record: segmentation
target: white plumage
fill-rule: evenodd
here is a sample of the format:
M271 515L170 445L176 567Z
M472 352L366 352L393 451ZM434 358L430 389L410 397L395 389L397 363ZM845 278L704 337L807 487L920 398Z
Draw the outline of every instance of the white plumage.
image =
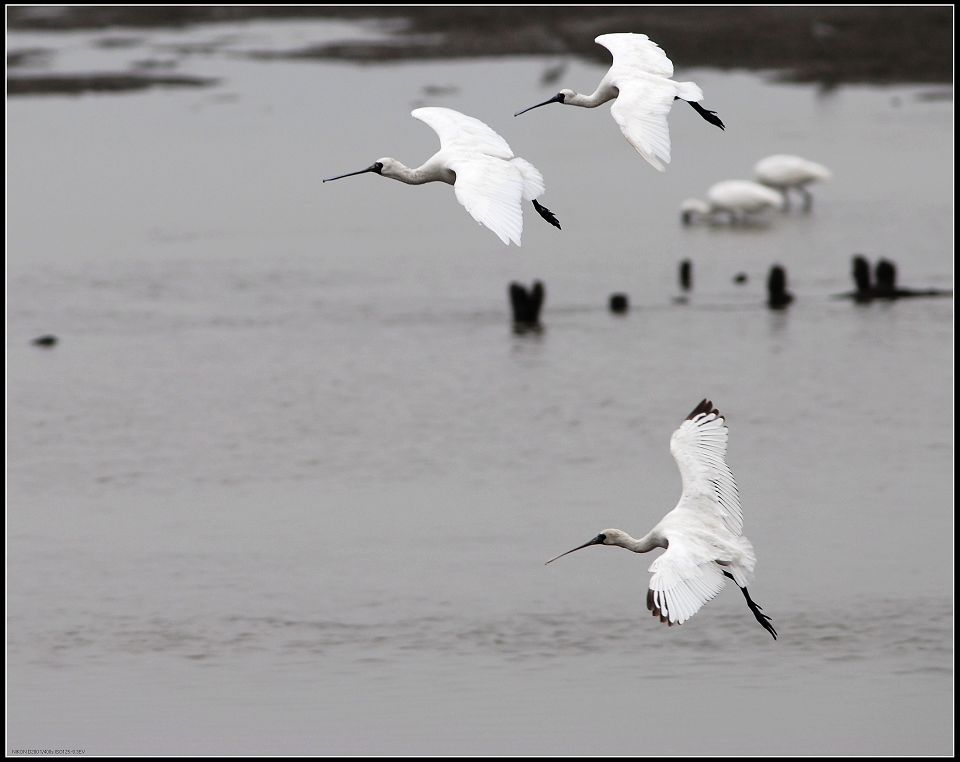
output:
M830 179L832 175L829 169L822 165L797 156L780 154L767 157L756 164L754 168L754 175L760 183L780 190L788 201L789 190L796 189L803 195L805 208L809 208L812 203L812 197L807 189L810 184Z
M566 88L548 101L518 112L515 116L548 103L558 102L563 104L591 108L616 98L611 113L629 143L656 169L663 171L671 159L671 147L667 117L676 99L688 101L708 121L723 129L723 123L715 114L696 105L703 97L702 91L694 82L677 82L673 80L673 65L662 49L645 34L617 33L601 35L595 38L596 42L610 51L613 56L613 63L592 95L582 95Z
M674 69L672 63L663 50L645 34L620 33L601 35L595 38L596 42L610 51L614 59L600 86L604 87L604 82L617 89L616 101L611 109L611 113L628 141L649 162L661 172L671 159L671 147L667 117L676 97L699 102L704 97L701 89L692 82L679 83L672 80Z
M537 203L536 198L546 191L542 175L530 162L517 157L504 139L487 125L479 120L448 108L426 107L413 110L410 114L430 126L440 138L441 149L419 167L412 170L393 158L382 158L366 169L328 179L323 182L366 172L371 172L409 184L416 185L437 181L453 185L456 198L477 222L493 231L506 244L521 244L523 222L521 204L523 200L532 201L539 214L556 227L561 227L551 212Z
M706 195L707 202L696 199L687 199L680 205L684 223L689 223L699 216L712 218L719 213L725 213L734 220L752 214L758 213L770 208L780 209L785 204L783 195L777 191L755 182L744 180L730 180L717 183L709 188Z
M761 625L776 639L777 634L768 617L750 597L746 589L753 576L756 560L752 545L742 534L743 518L739 495L732 473L725 461L728 433L724 418L709 400L703 400L671 436L670 447L681 474L682 492L677 505L644 537L637 539L618 529L607 529L588 542L551 560L591 545L616 545L641 554L660 547L667 550L648 567L651 575L647 597L647 608L667 624L683 624L723 589L726 577L733 579L743 593L748 606Z

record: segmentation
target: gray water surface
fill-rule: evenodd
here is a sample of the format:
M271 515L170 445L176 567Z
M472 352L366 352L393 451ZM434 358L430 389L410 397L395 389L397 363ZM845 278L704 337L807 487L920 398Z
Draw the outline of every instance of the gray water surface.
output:
M513 111L549 97L539 74L556 59L524 58L382 66L246 60L243 50L348 34L341 26L257 23L144 33L137 47L98 47L96 33L9 35L19 43L57 49L52 67L81 68L175 54L179 72L219 78L216 88L109 96L18 98L8 102L8 750L69 748L92 754L949 754L952 749L953 631L953 299L857 305L830 297L848 289L852 253L897 260L903 286L953 287L953 101L923 99L921 87L788 87L752 73L678 69L678 78L697 80L728 126L722 133L679 105L670 116L674 161L661 176L630 149L607 111L550 107L513 119ZM729 418L729 457L759 561L751 591L782 635L774 643L730 588L681 628L660 626L643 605L651 557L592 548L544 568L543 561L613 525L641 535L677 502L680 484L668 436L704 395ZM463 211L446 185L409 188L368 175L321 186L320 180L390 155L415 166L437 149L435 135L407 112L423 104L451 106L487 121L543 172L562 233L527 211L522 249L507 248ZM747 228L681 228L678 203L719 180L746 176L759 157L792 152L829 165L835 180L816 188L815 209ZM510 330L506 285L545 280L544 333L517 337ZM796 304L781 314L765 309L764 276L774 262L787 266ZM571 60L563 85L590 92L605 70ZM676 264L692 258L696 285L688 305L674 304ZM628 291L635 310L618 320L604 309L611 291ZM28 343L42 332L62 339L48 352ZM205 53L170 52L173 43L209 43Z

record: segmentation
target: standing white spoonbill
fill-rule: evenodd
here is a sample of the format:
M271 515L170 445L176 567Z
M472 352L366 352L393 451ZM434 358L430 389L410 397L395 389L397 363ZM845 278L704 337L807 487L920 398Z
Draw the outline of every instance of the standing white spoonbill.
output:
M831 171L824 166L797 156L787 155L773 155L759 161L754 168L755 177L760 183L775 188L783 193L786 206L789 206L789 189L798 189L804 200L804 210L809 210L812 205L812 196L805 186L813 183L831 178Z
M507 142L487 125L479 120L448 108L428 107L415 109L410 115L428 124L439 136L442 148L419 167L413 169L392 158L381 158L366 169L322 180L326 182L368 172L413 185L442 182L453 185L456 197L476 221L490 229L507 245L512 242L520 246L522 229L522 200L531 200L539 215L559 229L560 225L554 214L535 199L546 191L542 175L531 163L515 156Z
M638 540L619 529L606 529L590 541L547 562L592 545L615 545L641 554L661 547L667 550L648 567L652 575L647 593L647 608L668 625L683 624L725 587L724 577L734 580L741 590L751 611L762 626L776 639L777 635L770 619L751 598L747 590L756 562L752 544L742 534L743 519L738 492L733 476L725 461L728 431L723 418L710 401L704 399L671 436L670 447L681 473L683 489L679 502L649 533Z
M673 82L673 65L662 49L645 34L617 33L600 35L594 41L611 51L614 59L611 67L601 80L593 94L585 96L567 88L544 102L518 112L514 116L551 103L593 108L611 100L617 99L610 111L629 143L651 164L659 171L664 171L671 158L671 149L667 116L675 100L685 100L705 119L723 130L724 125L715 112L704 109L697 103L703 99L703 91L694 82Z
M709 188L706 195L707 202L697 199L688 199L681 203L681 216L683 224L689 224L702 217L714 220L718 214L726 214L732 222L747 220L748 215L764 211L769 208L783 208L784 197L778 192L758 183L742 180L729 180L717 183Z

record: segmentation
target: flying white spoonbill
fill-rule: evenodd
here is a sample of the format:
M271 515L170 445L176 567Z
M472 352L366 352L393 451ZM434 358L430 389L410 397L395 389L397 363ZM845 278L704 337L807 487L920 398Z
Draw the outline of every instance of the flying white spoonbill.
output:
M799 190L804 200L804 210L809 210L812 205L812 196L805 186L813 183L831 178L831 171L824 166L797 156L787 155L773 155L759 161L754 168L755 177L760 183L775 188L783 193L786 205L789 206L789 190L793 188Z
M747 590L756 562L752 544L742 534L743 519L738 492L733 476L725 461L728 431L721 413L705 398L671 436L670 447L681 474L683 488L679 503L648 533L638 540L620 529L606 529L590 541L547 562L592 545L615 545L641 554L661 547L667 550L648 567L652 575L647 593L647 608L668 625L683 624L724 588L726 576L738 585L758 622L776 639L777 635L770 619L751 598Z
M713 220L717 214L724 213L728 215L731 222L746 220L747 215L763 211L768 208L783 208L785 198L778 192L758 183L742 180L730 180L717 183L709 188L706 195L707 202L697 199L688 199L681 203L681 217L684 224L689 224L701 216Z
M610 111L629 143L651 164L659 171L664 171L671 158L671 150L667 116L675 100L685 100L707 121L724 130L724 125L715 112L703 108L697 103L703 99L703 91L694 82L673 82L673 65L662 49L645 34L618 33L599 35L594 41L611 51L614 61L592 95L579 94L569 89L563 89L554 97L516 113L515 116L551 103L593 108L611 100L617 99Z
M506 141L487 125L479 120L448 108L428 107L415 109L411 115L427 124L439 135L441 149L418 168L410 168L392 158L381 158L365 169L322 180L326 182L369 172L416 186L437 181L453 185L456 197L476 221L490 229L507 245L512 242L520 246L522 229L522 200L531 200L539 215L559 229L560 225L554 214L535 199L546 191L542 175L531 163L515 156Z

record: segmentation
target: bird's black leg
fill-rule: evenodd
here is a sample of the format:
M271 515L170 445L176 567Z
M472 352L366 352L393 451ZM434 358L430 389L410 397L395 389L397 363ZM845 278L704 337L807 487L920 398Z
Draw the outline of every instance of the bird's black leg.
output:
M812 194L804 187L802 186L799 188L803 196L804 201L803 210L808 213L812 207L812 200L813 202Z
M561 229L559 221L552 211L540 204L534 199L532 202L539 215L548 222L559 229Z
M717 115L715 111L705 109L699 105L699 103L692 101L687 101L700 115L700 116L710 123L718 127L722 130L725 130L725 125ZM675 99L680 99L679 97L675 96Z
M748 607L754 615L757 620L772 636L776 640L778 636L776 631L770 622L773 620L770 617L762 613L762 608L751 599L746 587L740 587L741 591L745 597ZM724 575L735 581L733 575L726 571L722 571Z

